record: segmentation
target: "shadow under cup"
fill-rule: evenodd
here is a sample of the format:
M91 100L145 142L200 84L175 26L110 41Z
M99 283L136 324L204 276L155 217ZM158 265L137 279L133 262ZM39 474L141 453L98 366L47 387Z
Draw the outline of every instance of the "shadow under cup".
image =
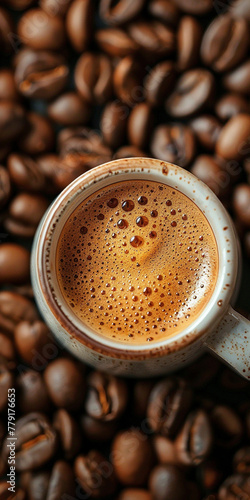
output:
M239 275L239 258L235 233L230 217L218 199L210 189L190 173L177 166L157 160L142 158L132 158L114 161L95 168L73 181L58 197L48 210L40 224L34 242L32 253L32 280L38 305L45 320L60 343L83 361L101 369L124 375L143 375L142 370L147 369L147 375L164 373L178 369L198 357L204 351L202 338L214 329L226 312L235 289ZM57 243L63 227L70 216L83 200L105 187L118 182L125 182L134 179L163 183L182 192L198 206L206 217L212 229L217 243L219 263L217 281L211 298L197 319L182 332L158 342L137 345L119 343L99 334L81 321L68 306L61 292L56 275L56 259Z

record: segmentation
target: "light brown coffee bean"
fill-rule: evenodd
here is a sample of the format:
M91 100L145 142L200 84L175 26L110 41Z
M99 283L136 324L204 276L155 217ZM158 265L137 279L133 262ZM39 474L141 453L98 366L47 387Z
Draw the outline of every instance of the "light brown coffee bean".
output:
M65 126L84 125L87 123L90 117L91 110L89 104L79 97L77 93L73 92L69 92L59 96L58 98L49 105L48 110L49 117L57 123Z
M65 87L67 83L69 74L68 66L66 65L64 57L49 51L38 51L27 48L23 48L17 55L14 60L15 72L15 79L18 90L21 94L28 98L49 99L56 97Z
M143 74L143 69L141 65L138 60L128 56L120 60L116 67L114 71L113 79L115 92L118 98L129 106L131 107L140 102L144 99L144 89L142 84Z
M115 149L124 144L126 136L127 123L129 114L129 109L127 105L116 100L111 102L106 105L104 109L101 117L100 126L101 131L105 142L110 148Z
M182 167L185 167L189 165L195 155L196 147L194 135L191 129L187 126L178 123L170 125L160 125L156 127L153 133L150 147L152 153L156 158L176 164Z
M8 68L5 68L0 70L0 100L20 101L20 96L17 90L13 70Z
M23 107L19 104L12 101L6 101L0 101L0 144L6 145L6 143L14 140L18 138L25 129L27 124L26 120L25 111Z
M171 61L165 61L159 63L151 69L149 73L146 77L144 81L145 92L147 101L153 106L161 106L172 90L176 79L176 72L174 63Z
M41 219L49 204L47 199L44 196L36 194L37 195L26 193L20 193L12 200L8 209L8 214L4 221L4 226L9 232L18 236L25 237L32 237L35 233L37 227Z
M249 81L250 77L250 59L245 61L245 62L229 73L227 73L223 79L223 85L229 90L233 92L238 92L245 95L250 95Z
M155 454L157 458L157 461L162 464L175 465L180 465L177 452L174 441L170 439L160 435L155 435L153 438L153 445Z
M123 57L134 54L138 52L139 46L128 33L121 29L117 28L108 28L96 31L95 37L96 41L100 48L110 56L119 57Z
M195 160L191 168L191 172L195 175L201 180L220 198L222 198L227 195L231 184L231 179L229 174L226 169L226 166L224 162L218 158L208 155L199 155Z
M205 64L209 66L216 71L229 71L242 61L247 53L249 37L248 32L248 26L245 19L234 19L227 14L217 17L208 27L203 37L201 48L201 56Z
M30 252L20 245L12 243L4 243L0 245L0 284L21 284L29 282L30 270Z
M250 185L246 184L239 184L235 189L233 195L233 207L236 214L239 219L245 226L250 227Z
M231 117L241 113L245 113L250 112L250 106L246 98L239 94L225 94L216 102L215 109L216 114L220 120L225 121L229 120Z
M145 4L145 0L120 0L114 4L112 0L101 0L99 10L101 18L108 24L111 25L118 26L134 19L140 12Z
M79 59L76 65L74 75L76 88L81 96L89 103L103 104L111 98L112 94L112 75L113 71L110 59L106 56L102 54L84 53Z
M148 21L136 21L138 22L131 23L128 28L128 32L137 45L139 46L142 53L145 57L153 60L154 62L157 58L161 58L165 56L171 55L175 49L176 40L175 39L174 31L158 21L146 22Z
M44 378L51 400L57 407L67 409L65 410L74 411L80 409L83 404L85 394L86 386L83 373L83 367L78 365L77 361L66 358L60 358L49 363L44 373Z
M8 172L6 168L2 166L0 166L0 208L2 208L8 201L10 197L11 191L11 186L10 177Z
M149 104L145 103L140 103L135 106L131 112L128 121L128 138L130 143L136 147L143 149L143 148L147 147L151 132L153 128L154 122L154 116L151 108Z
M232 117L224 126L221 131L216 144L216 153L223 158L229 160L241 160L248 154L249 150L250 124L250 114L239 114Z
M35 369L41 369L45 368L50 360L55 358L58 351L54 343L51 333L46 324L41 321L33 320L32 322L25 318L22 319L15 328L14 333L15 344L19 355L28 365Z
M13 335L16 325L21 321L26 321L33 322L38 320L38 313L35 307L31 301L25 297L17 293L6 291L0 291L0 325L1 331L5 332L11 335Z
M64 46L65 40L65 30L63 21L60 16L50 16L43 10L38 8L29 10L19 19L17 30L18 34L24 44L36 50L59 50Z
M28 155L33 155L42 154L48 152L52 150L54 144L55 136L54 131L49 120L45 117L40 114L33 112L27 113L27 131L22 136L19 142L19 150Z
M195 136L202 147L209 151L214 151L216 143L220 133L222 126L217 118L211 115L201 115L189 121L189 124L195 135Z
M201 15L205 14L211 10L213 6L213 0L199 0L199 2L196 1L198 0L173 0L173 3L177 5L179 8L185 12L196 15Z
M177 39L177 52L178 56L177 63L178 70L185 71L194 67L198 65L199 60L199 56L200 46L202 35L202 29L200 23L194 18L190 16L185 16L181 18L178 28Z
M194 69L186 72L181 76L177 82L174 90L167 100L166 103L166 111L172 116L176 118L186 118L199 111L202 111L210 102L214 92L215 82L213 75L208 71L204 69Z
M94 13L93 4L92 0L74 0L69 7L66 18L66 28L69 39L74 49L78 52L82 52L86 50L89 45L90 41L92 37L93 29L93 21Z
M170 26L176 27L177 24L179 20L180 14L179 10L176 5L173 4L171 0L150 0L148 7L148 10L151 15L156 18L166 23Z
M18 188L24 190L33 192L42 191L45 187L45 176L39 168L38 164L30 157L25 155L15 154L9 155L7 165L11 180Z
M41 8L45 11L51 16L55 16L59 15L60 16L64 16L66 13L72 1L73 0L40 0L39 4Z

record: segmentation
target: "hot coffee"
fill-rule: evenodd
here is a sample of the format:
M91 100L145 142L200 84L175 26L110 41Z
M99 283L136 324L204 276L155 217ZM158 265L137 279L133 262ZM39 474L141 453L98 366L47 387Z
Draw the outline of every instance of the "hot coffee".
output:
M130 180L115 183L97 191L82 202L73 212L64 226L59 239L57 249L57 277L63 297L71 310L82 322L101 335L120 342L139 344L161 340L180 332L194 322L208 303L213 293L218 273L218 253L216 241L209 222L195 203L179 191L167 185L152 181L140 180Z

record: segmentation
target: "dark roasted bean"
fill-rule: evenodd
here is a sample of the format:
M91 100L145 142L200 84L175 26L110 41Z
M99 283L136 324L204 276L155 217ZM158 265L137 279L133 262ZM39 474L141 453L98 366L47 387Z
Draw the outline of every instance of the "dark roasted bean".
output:
M15 26L12 18L9 13L4 9L0 6L0 45L1 51L5 54L10 54L13 50L12 44L11 43L12 37L15 37Z
M71 414L64 409L60 409L54 414L53 423L54 428L57 430L59 436L60 444L65 459L70 460L76 456L80 451L82 444L82 436L80 427L76 419L73 418Z
M172 54L175 49L175 36L173 30L158 21L147 22L145 21L136 21L138 22L131 23L128 28L129 33L134 41L139 47L145 57L154 60Z
M199 0L199 2L196 1L198 0L173 0L174 4L176 4L179 8L185 12L196 15L200 15L204 14L208 12L212 9L213 5L213 0Z
M196 148L194 135L191 129L187 126L177 123L176 124L166 125L160 125L156 127L153 133L150 147L154 156L162 160L179 165L186 168L192 160L195 154Z
M215 406L210 415L210 417L214 433L216 444L225 448L230 448L235 446L239 444L242 438L243 434L243 427L240 418L234 410L226 406L219 405Z
M19 21L17 31L23 43L35 50L59 50L64 46L65 40L65 30L63 20L58 16L49 16L44 10L37 8L25 12Z
M38 320L38 314L36 309L32 302L28 299L19 294L13 292L7 291L0 291L0 325L1 331L7 332L9 334L13 334L16 326L19 322L24 321L34 322L34 321Z
M126 32L121 29L117 28L110 28L106 29L101 29L97 31L95 35L96 41L102 51L106 52L108 55L118 57L124 57L128 55L132 55L138 52L139 47L137 43Z
M148 155L144 152L136 147L131 145L126 145L128 146L123 146L117 150L113 157L113 159L125 158L134 157L147 157Z
M104 104L112 95L112 66L109 58L102 54L84 53L79 59L76 65L74 74L76 87L81 96L88 102L91 103Z
M202 34L202 30L201 26L198 21L194 18L189 16L185 16L181 18L178 29L177 38L178 55L177 66L179 71L185 71L198 65L199 59L199 53Z
M31 322L27 321L20 321L17 325L14 332L15 344L20 357L29 365L33 368L37 370L45 368L49 360L54 359L58 351L54 343L49 328L41 321L35 321Z
M27 116L27 129L25 133L21 138L19 142L19 149L24 153L28 155L36 155L45 153L51 151L53 147L55 138L53 129L48 119L44 117L37 113L31 112Z
M128 121L128 138L130 143L136 147L143 149L147 147L150 136L153 128L154 122L154 118L152 110L149 104L143 102L136 105L131 112Z
M17 103L10 101L0 101L0 143L4 144L7 142L15 140L23 132L24 132L27 124L25 114L24 108Z
M176 467L169 465L157 465L152 471L150 475L149 482L149 486L153 496L154 500L165 500L166 498L169 500L187 500L187 486L184 474Z
M68 410L77 410L82 407L85 394L86 385L83 373L83 368L78 365L76 361L66 358L60 358L51 362L46 368L44 374L45 382L51 399L55 405L60 408L64 408Z
M103 20L108 24L116 26L123 24L131 20L139 14L145 4L145 0L119 0L114 4L113 0L100 0L100 15Z
M4 226L9 232L18 236L25 237L30 237L34 236L37 227L44 213L48 207L48 202L46 198L41 195L37 195L26 193L20 193L13 199L9 206L8 214L4 221Z
M128 118L129 114L129 109L127 105L116 100L109 103L104 108L100 122L100 128L105 142L110 148L115 149L124 144L126 135L127 123Z
M232 160L240 160L244 158L249 152L249 147L248 143L250 132L250 114L239 114L232 117L223 127L218 138L216 145L216 153L220 156L225 159Z
M59 96L49 105L48 110L49 117L58 124L66 126L70 126L85 125L88 121L90 117L91 110L89 104L79 97L77 93L73 92L69 92Z
M42 9L47 12L50 16L57 15L61 15L61 16L65 15L67 11L72 0L40 0L39 4Z
M0 245L0 284L23 284L29 282L30 270L30 252L22 246L12 243L4 243Z
M162 105L165 100L168 96L172 90L176 79L176 72L174 64L172 61L165 61L159 63L151 69L144 82L146 98L149 103L154 106L158 106Z
M68 36L73 47L76 51L81 53L86 50L90 42L92 36L93 30L93 16L94 18L93 4L92 0L74 0L69 7L66 18L66 27Z
M91 450L86 456L80 455L76 458L74 466L75 473L79 481L85 492L93 498L106 498L110 495L113 494L116 488L116 482L112 465L109 461L107 461L103 455L97 451Z
M35 192L43 190L45 186L45 176L39 168L38 164L30 157L25 155L17 154L11 154L8 158L8 169L10 176L12 182L20 189L28 191Z
M177 436L175 443L179 461L184 465L197 465L203 462L208 457L213 443L212 430L207 414L202 410L197 409L191 412L187 417L183 427Z
M219 488L218 496L218 500L248 500L250 497L250 478L240 474L236 474L227 478Z
M48 413L50 407L50 402L47 389L44 382L42 375L38 372L34 370L28 370L25 372L20 374L17 378L18 400L21 413L40 412Z
M1 208L6 204L9 199L11 192L11 186L10 177L8 172L4 167L0 166L0 208Z
M5 68L0 70L0 100L18 101L20 100L20 96L18 93L15 81L14 74L13 70Z
M114 85L114 89L116 94L119 99L131 107L140 102L144 99L144 89L142 85L143 69L141 65L138 60L129 56L123 58L117 65L115 69L113 77Z
M89 375L87 382L87 389L85 403L85 410L90 417L102 420L106 422L117 419L124 411L126 407L128 398L128 392L126 384L123 380L95 371Z
M229 120L231 117L236 115L240 113L250 112L250 107L248 102L246 98L239 94L225 94L218 100L215 106L215 110L216 114L220 120L225 121Z
M250 60L248 60L229 73L224 76L223 81L224 86L229 90L233 92L238 92L246 95L250 95L249 83L250 73Z
M175 27L177 25L180 15L179 9L173 4L171 0L150 0L148 7L148 10L151 15L166 23L171 26Z
M214 151L216 143L222 127L220 123L217 118L211 115L200 115L190 121L190 125L198 141L202 147L209 151Z
M108 421L98 420L87 415L83 414L81 418L81 426L86 437L95 443L100 443L109 441L113 438L117 430L117 425L116 421Z

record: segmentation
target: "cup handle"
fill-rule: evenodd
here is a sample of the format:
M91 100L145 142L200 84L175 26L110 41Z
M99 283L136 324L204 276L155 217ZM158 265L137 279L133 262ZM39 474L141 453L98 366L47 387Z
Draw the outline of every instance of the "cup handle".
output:
M231 306L229 306L228 311L215 330L204 338L204 346L213 354L221 359L225 363L246 379L250 381L250 321L237 312L233 310Z

